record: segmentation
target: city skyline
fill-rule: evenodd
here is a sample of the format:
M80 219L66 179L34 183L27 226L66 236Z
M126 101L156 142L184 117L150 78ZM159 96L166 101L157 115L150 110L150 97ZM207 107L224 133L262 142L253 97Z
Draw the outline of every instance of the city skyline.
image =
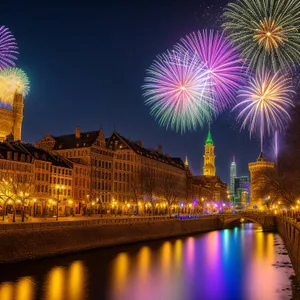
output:
M161 5L158 11L154 3L138 4L132 11L126 5L115 13L113 5L99 6L92 2L82 10L80 5L69 6L65 3L61 3L60 10L56 10L55 6L31 2L25 4L21 0L16 11L15 4L5 3L1 13L2 20L11 30L16 37L20 50L18 65L25 70L31 80L31 91L25 102L23 128L23 140L34 144L47 132L56 135L72 133L76 126L80 126L83 131L97 130L102 125L105 132L111 133L114 127L125 136L135 140L143 140L144 145L151 149L162 143L164 152L183 159L188 155L190 167L194 174L202 174L202 164L203 147L207 133L207 127L183 134L168 131L158 125L143 102L141 87L143 83L145 72L157 54L167 49L179 39L193 30L204 29L208 23L218 30L219 25L215 20L221 13L227 1L210 1L210 6L193 1L183 8L179 2L172 2L171 11L168 2ZM241 133L234 114L227 111L216 120L211 126L215 144L217 174L225 181L229 183L229 170L232 154L236 155L241 175L248 175L248 161L255 161L259 153L259 140L255 137L250 140L246 130ZM77 26L78 14L83 19L81 30L71 31ZM50 15L57 20L54 24L48 20ZM121 11L127 11L123 16ZM38 20L39 26L34 25ZM9 13L14 9L14 14Z

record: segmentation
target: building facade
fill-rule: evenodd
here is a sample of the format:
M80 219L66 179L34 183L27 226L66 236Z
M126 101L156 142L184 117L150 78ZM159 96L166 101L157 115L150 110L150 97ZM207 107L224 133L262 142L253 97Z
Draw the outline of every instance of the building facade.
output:
M75 163L79 159L85 162L86 171L81 179L77 178L75 170L75 181L83 183L85 188L78 191L74 190L74 196L82 202L93 203L106 209L111 208L112 204L118 209L135 207L146 200L152 205L156 203L158 204L170 198L170 191L166 191L163 186L167 186L172 183L175 187L173 191L181 190L176 197L176 202L181 201L186 201L187 179L187 171L185 166L180 158L174 158L167 154L162 154L162 146L159 146L156 150L143 147L141 141L135 142L125 138L115 131L109 138L105 139L103 130L81 133L79 127L77 127L74 134L56 137L48 134L34 146L60 156Z

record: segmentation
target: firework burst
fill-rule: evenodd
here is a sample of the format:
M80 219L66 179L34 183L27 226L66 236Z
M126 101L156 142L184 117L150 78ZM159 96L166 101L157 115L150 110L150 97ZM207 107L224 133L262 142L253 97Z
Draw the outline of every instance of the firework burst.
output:
M295 92L291 83L291 79L282 75L278 72L273 74L271 71L259 71L250 81L249 85L242 89L237 96L243 100L235 106L234 109L241 109L237 117L238 121L242 121L241 129L247 127L249 128L250 138L253 133L256 133L260 135L261 143L261 148L263 148L263 140L266 133L269 135L273 132L283 130L285 126L290 119L288 109L293 106L292 96Z
M238 89L243 81L242 62L237 51L227 39L223 35L218 32L204 30L204 31L194 32L182 39L180 43L175 46L176 50L180 53L186 53L187 51L193 55L197 55L202 63L209 76L211 83L211 90L212 96L215 100L216 109L219 113L226 108L230 107L234 103L237 89Z
M158 55L156 59L147 71L148 76L145 79L145 83L142 88L144 89L145 104L151 107L149 112L159 120L159 124L167 128L171 128L183 132L186 130L196 129L198 125L202 126L211 120L212 115L214 112L214 106L209 93L209 88L208 75L201 63L195 55L191 57L188 53L185 55L179 55L176 51L169 52L162 55Z
M16 41L14 37L11 33L7 27L1 26L0 29L0 69L5 69L3 68L15 66L14 60L17 60L16 55L18 54L17 49L18 49Z
M5 68L7 69L0 70L0 98L2 103L11 105L13 101L15 93L17 93L21 94L25 96L29 93L30 87L29 79L28 78L25 72L20 69L16 68Z
M241 50L242 55L253 69L257 69L263 64L271 68L275 73L279 68L290 69L294 69L295 66L300 63L300 0L237 0L237 3L229 3L225 9L224 16L226 20L223 26L234 44Z

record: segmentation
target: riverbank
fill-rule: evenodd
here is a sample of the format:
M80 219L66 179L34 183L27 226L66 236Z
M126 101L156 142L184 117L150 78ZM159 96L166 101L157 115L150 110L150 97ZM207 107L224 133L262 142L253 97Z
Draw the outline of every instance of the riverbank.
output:
M139 218L112 220L100 220L80 221L49 223L34 223L1 225L0 238L0 264L9 263L75 252L98 248L118 245L171 237L203 232L220 229L220 224L218 216L209 216L196 219L181 220L166 218Z
M293 267L295 271L298 282L300 282L300 227L300 223L295 221L295 219L293 219L285 217L277 217L276 220L276 225L277 229L283 240L285 245L288 252L288 254L292 262Z

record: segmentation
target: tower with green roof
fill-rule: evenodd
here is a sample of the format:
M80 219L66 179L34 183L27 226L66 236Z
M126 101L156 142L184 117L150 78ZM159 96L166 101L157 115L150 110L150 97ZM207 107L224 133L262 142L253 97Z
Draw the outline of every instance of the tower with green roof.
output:
M206 176L216 176L215 159L214 151L214 147L212 138L211 134L210 129L209 129L207 137L205 144L205 149L204 158L203 175Z

